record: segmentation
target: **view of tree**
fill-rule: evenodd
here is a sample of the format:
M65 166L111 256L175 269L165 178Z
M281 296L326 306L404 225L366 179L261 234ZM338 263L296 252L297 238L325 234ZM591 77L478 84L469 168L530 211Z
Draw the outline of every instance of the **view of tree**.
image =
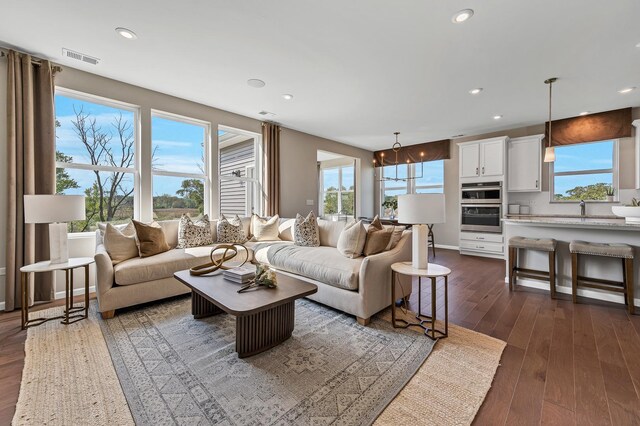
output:
M56 194L63 194L68 189L76 189L80 187L76 180L72 179L69 174L65 169L61 168L56 168ZM72 157L66 155L59 151L56 151L56 162L64 162L69 163L72 161Z
M338 214L353 215L355 202L353 187L352 185L349 189L343 188L341 193L342 199L342 211L339 210L339 204L338 199L339 193L337 187L331 186L326 189L324 196L323 212L325 215Z
M188 208L198 208L199 213L203 213L204 203L204 183L199 179L187 179L182 182L181 189L177 190L176 194L191 202L191 206Z
M575 187L566 191L566 195L562 194L555 194L555 199L558 200L606 200L607 195L607 191L612 185L605 183L596 183L591 185Z

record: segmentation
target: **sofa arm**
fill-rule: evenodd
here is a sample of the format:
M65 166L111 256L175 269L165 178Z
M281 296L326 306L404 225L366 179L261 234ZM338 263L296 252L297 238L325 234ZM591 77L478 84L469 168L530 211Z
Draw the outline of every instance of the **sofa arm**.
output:
M112 261L103 244L96 247L96 251L94 258L96 265L96 292L99 306L100 305L100 301L104 294L114 286L114 271Z

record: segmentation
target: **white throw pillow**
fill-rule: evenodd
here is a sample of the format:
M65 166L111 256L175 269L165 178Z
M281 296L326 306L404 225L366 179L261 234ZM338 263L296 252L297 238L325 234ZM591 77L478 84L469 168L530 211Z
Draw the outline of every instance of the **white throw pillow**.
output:
M243 223L237 214L236 216L229 221L223 214L217 224L217 238L219 243L235 244L233 243L241 244L247 241L247 237L244 230Z
M104 245L106 250L114 265L126 260L137 257L139 257L139 253L136 238L136 233L135 226L131 222L122 229L123 230L118 229L110 223L105 224L104 237Z
M208 245L213 243L212 234L209 219L206 214L195 222L194 223L188 214L183 214L180 220L178 230L178 241L177 248L186 248L203 246Z
M345 226L338 239L337 248L342 255L351 258L356 258L362 256L363 251L366 240L367 233L361 220L359 221L350 223Z
M297 213L293 228L294 238L294 244L300 246L316 247L320 246L319 234L317 221L314 213L311 211L306 218Z
M265 219L255 214L251 217L251 232L253 236L251 241L275 241L280 240L279 235L279 215L275 215L269 219Z

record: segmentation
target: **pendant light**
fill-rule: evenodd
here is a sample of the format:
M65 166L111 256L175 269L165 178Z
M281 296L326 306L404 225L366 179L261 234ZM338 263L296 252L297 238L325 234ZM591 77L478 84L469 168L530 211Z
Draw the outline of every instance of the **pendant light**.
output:
M554 162L556 158L555 157L555 149L552 145L552 135L551 131L552 123L552 87L553 83L557 81L557 78L548 78L544 83L549 85L549 112L547 142L547 146L545 150L544 162L547 163Z
M407 173L407 177L399 177L399 156L403 147L398 140L399 132L394 132L395 138L395 142L390 150L395 154L395 160L391 163L385 164L385 157L384 152L380 152L381 176L378 181L406 182L423 178L424 174L424 163L423 161L425 153L420 151L420 161L421 169L420 174L418 177L417 172L412 174ZM388 176L384 176L384 166L395 166L395 175L392 177ZM405 163L408 165L412 162L408 158ZM375 167L377 162L374 158L373 162ZM408 154L409 158L410 154Z

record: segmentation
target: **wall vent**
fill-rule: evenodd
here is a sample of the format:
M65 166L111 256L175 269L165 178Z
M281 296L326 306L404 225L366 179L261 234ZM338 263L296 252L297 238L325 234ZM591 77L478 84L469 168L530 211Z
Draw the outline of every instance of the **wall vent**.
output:
M276 114L271 112L265 111L263 110L258 113L259 115L272 117L276 115Z
M74 51L64 48L63 47L62 52L64 57L69 58L87 63L92 65L96 65L101 61L97 58Z

